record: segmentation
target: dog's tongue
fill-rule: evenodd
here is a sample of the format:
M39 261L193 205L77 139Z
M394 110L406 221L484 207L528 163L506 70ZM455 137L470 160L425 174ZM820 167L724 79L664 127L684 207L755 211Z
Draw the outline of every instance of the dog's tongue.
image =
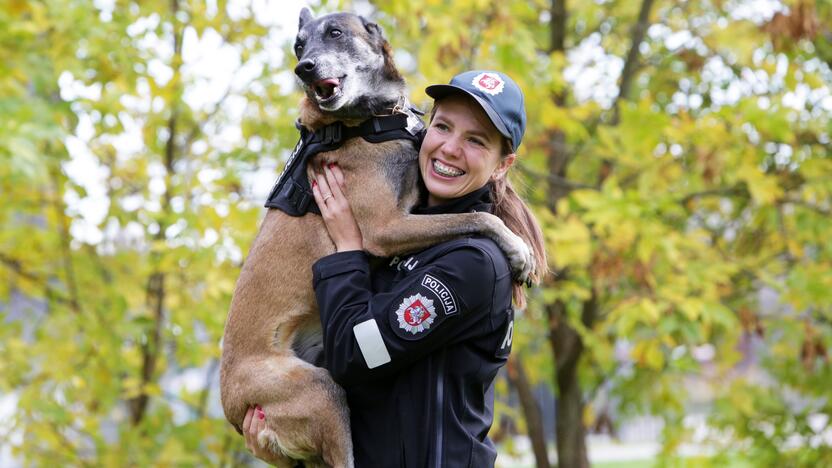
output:
M314 83L316 94L325 99L331 97L333 94L335 89L340 85L340 81L336 78L328 78L326 79L320 80Z

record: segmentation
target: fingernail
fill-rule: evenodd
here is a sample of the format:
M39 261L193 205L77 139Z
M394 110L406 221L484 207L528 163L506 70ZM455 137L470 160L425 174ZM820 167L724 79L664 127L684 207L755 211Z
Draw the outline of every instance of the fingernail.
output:
M262 411L262 409L260 405L255 405L255 409L258 411Z
M330 163L329 166L330 170L331 169L335 166L335 163Z
M317 182L313 180L312 185L314 187L318 186L317 185Z
M264 420L265 419L265 415L263 411L262 410L258 410L258 416L260 420Z

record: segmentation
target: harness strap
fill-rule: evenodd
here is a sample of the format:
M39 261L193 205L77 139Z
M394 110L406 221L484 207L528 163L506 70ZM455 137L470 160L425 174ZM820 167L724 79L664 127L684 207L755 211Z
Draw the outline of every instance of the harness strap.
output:
M330 124L311 133L304 128L300 127L301 138L268 197L264 206L281 210L292 216L302 216L308 212L321 214L315 201L306 174L306 168L309 158L318 153L332 151L340 147L345 141L359 136L371 143L378 143L391 140L402 139L411 141L417 149L420 145L424 127L420 119L414 116L414 121L410 122L410 114L400 113L386 116L373 117L354 127L349 127L340 122Z

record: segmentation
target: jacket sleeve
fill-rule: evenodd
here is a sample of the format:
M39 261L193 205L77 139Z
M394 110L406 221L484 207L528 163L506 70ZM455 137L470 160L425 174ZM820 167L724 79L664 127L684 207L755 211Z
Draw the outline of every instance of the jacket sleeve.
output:
M321 316L326 366L336 381L344 385L393 374L434 350L490 329L495 287L499 283L510 292L511 282L507 266L498 269L489 253L474 246L466 245L452 250L433 262L415 269L386 292L372 294L367 254L359 251L337 253L319 260L313 267L313 284Z

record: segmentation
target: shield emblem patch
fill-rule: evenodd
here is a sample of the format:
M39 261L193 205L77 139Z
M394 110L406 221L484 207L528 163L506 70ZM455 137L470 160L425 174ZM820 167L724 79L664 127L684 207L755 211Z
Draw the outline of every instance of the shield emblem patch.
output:
M403 299L396 312L399 327L413 335L415 335L430 328L436 317L435 307L433 301L420 294L416 294Z
M504 88L504 82L500 76L494 73L481 73L472 80L472 84L478 89L493 96L502 92Z

